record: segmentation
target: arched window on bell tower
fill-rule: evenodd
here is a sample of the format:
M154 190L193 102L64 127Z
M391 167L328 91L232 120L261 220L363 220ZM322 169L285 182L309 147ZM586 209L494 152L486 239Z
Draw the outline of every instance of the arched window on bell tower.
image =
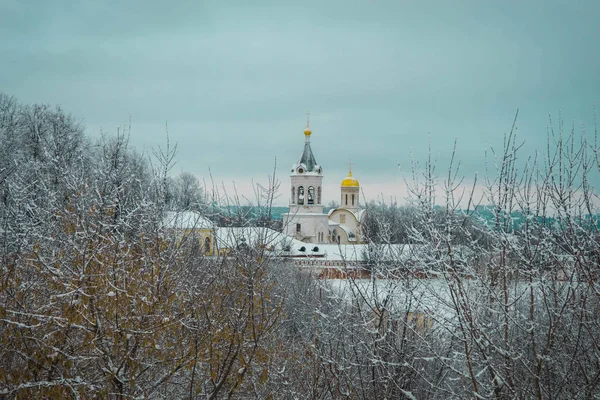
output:
M295 204L296 203L295 198L295 188L296 187L292 186L291 191L291 196L292 204Z
M321 187L319 186L317 190L317 204L322 204L321 201Z
M300 205L304 205L304 190L303 186L299 186L298 189L298 204Z
M308 194L307 192L308 198L308 203L309 205L313 205L314 203L314 188L313 186L309 186L308 189Z

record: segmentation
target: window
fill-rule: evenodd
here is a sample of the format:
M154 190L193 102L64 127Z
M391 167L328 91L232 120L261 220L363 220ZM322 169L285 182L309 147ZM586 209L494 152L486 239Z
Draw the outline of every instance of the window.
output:
M354 206L355 202L355 196L353 193L351 197L352 197L352 206Z
M296 233L300 233L301 231L301 225L302 224L298 223L296 225Z
M295 204L295 187L292 186L291 190L291 194L292 204Z
M348 203L348 194L346 194L345 197L345 204L347 207Z
M322 204L321 201L321 187L319 186L317 190L317 204Z
M314 188L313 186L309 186L308 189L308 204L310 205L314 204Z
M303 186L299 186L298 189L298 203L299 205L303 205L304 203L304 190Z
M410 325L412 325L414 329L418 332L422 332L433 327L433 319L429 316L421 312L407 312L406 317L406 322Z
M344 224L345 222L346 224L346 215L344 214L340 214L340 223Z
M206 237L204 240L204 253L210 253L211 249L211 241L210 237Z

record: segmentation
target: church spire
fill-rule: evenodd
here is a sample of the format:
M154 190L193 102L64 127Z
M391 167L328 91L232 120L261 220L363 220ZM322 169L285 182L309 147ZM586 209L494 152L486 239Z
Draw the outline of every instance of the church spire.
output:
M309 113L307 113L307 122L306 127L304 131L305 139L305 143L303 151L298 164L304 164L304 168L306 172L314 172L321 173L320 168L317 163L311 148L310 143L310 139L312 132L310 128Z

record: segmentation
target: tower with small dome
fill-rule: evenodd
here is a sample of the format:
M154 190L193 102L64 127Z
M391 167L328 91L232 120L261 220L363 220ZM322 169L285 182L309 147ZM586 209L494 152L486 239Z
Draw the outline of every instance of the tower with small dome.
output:
M340 203L341 207L350 210L357 211L359 208L359 196L360 186L358 181L353 176L351 167L350 167L348 175L341 183L340 188L341 196Z
M358 180L353 177L351 166L347 177L343 179L340 185L340 207L330 210L328 216L331 235L331 242L343 244L357 244L362 242L361 229L361 223L365 214L365 210L361 209L359 205L360 191L360 185Z
M322 202L323 194L323 168L317 162L311 147L311 141L312 131L307 117L307 123L304 133L304 147L298 162L293 165L290 171L290 177L291 185L290 189L289 212L283 215L283 231L286 235L308 243L324 244L333 243L346 244L361 243L360 225L365 212L359 207L360 186L358 180L352 176L352 168L350 167L348 175L340 184L340 208L332 209L325 215Z
M307 120L307 126L304 131L305 141L303 151L297 163L292 166L291 176L290 212L298 213L298 212L323 213L322 198L322 188L323 172L322 168L317 162L311 148L310 141L312 133Z
M312 134L308 118L304 133L305 141L303 151L297 163L293 165L290 172L291 188L289 206L289 213L283 214L284 228L284 233L303 241L314 243L328 243L328 224L327 215L323 213L322 196L322 190L323 172L322 168L317 162L312 150L310 141Z

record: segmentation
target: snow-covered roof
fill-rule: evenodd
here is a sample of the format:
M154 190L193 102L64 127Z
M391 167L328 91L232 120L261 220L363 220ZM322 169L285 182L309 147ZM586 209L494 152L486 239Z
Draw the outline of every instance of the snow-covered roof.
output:
M252 248L263 246L272 256L295 258L311 258L332 261L344 261L352 264L361 263L374 258L378 261L395 261L417 256L416 252L420 252L425 250L422 246L399 244L378 245L374 244L324 244L303 242L294 238L266 227L218 227L213 230L216 247L222 249L236 249L243 245L247 245Z
M328 212L328 216L331 216L334 212L344 210L350 213L355 217L358 222L361 222L361 220L365 214L366 210L364 209L360 209L355 212L349 209L348 209L340 207L338 208L334 208L329 210Z
M366 210L364 209L359 209L355 214L356 217L359 222L362 222L363 217L366 215Z
M298 241L294 241L290 247L290 251L283 254L289 257L313 257L326 260L341 261L346 261L349 263L357 263L366 261L370 253L376 252L379 261L390 260L397 260L411 256L418 246L398 244L384 245L354 244L341 245L335 244L324 244L306 243ZM303 246L306 251L299 251ZM312 251L317 247L318 251Z
M345 232L347 236L349 241L356 241L357 239L356 235L350 228L343 224L339 224L339 226L337 226Z
M321 176L321 173L316 171L308 171L304 170L306 171L302 173L302 175L307 176ZM303 164L294 164L292 170L293 172L289 175L292 176L296 176L296 169L301 166L305 169L307 167ZM321 167L317 165L317 169Z
M315 213L299 213L301 212L295 213L290 213L288 212L281 215L288 216L307 216L312 217L310 216L316 217L320 216L324 217L326 216L325 214Z
M311 148L309 140L307 140L304 147L303 152L297 165L302 165L306 172L317 172L319 168Z
M236 248L243 243L251 247L255 247L263 245L267 248L272 248L277 251L282 251L284 247L288 246L292 247L292 245L297 246L297 244L302 242L287 236L282 233L266 227L220 227L215 229L214 234L217 247L222 248Z

